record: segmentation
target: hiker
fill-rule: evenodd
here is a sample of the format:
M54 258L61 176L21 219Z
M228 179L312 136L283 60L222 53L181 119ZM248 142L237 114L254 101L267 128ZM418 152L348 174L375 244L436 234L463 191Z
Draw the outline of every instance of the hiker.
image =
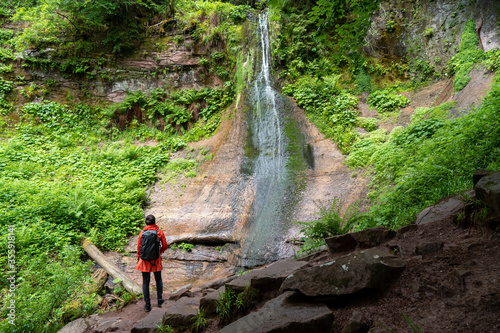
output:
M143 282L142 287L145 304L144 308L146 312L151 312L151 303L149 286L150 282L150 273L153 271L156 283L158 307L160 307L164 302L162 295L163 291L163 284L161 275L162 265L161 255L167 248L167 244L165 236L162 230L159 230L159 226L155 224L156 221L154 215L148 215L145 219L146 226L144 227L139 236L137 251L138 252L137 256L138 262L135 270L142 271Z

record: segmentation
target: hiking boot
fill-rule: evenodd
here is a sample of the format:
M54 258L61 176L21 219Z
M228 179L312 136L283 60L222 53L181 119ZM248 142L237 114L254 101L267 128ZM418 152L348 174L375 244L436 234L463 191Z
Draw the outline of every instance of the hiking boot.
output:
M144 308L145 312L150 312L151 310L151 305L147 304L145 304Z
M158 302L158 307L161 308L162 306L163 303L164 305L165 300L161 299L159 299Z

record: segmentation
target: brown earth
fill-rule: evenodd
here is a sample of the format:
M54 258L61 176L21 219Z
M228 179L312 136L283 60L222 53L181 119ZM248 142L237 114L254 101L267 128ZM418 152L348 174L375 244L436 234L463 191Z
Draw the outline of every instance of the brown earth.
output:
M489 230L464 229L454 224L449 218L442 221L421 226L417 230L408 232L396 239L385 244L382 248L396 248L399 256L405 260L407 266L399 280L383 295L375 295L369 300L354 299L343 308L331 307L335 317L335 332L339 332L346 325L354 310L360 312L366 322L373 326L380 326L380 332L387 332L384 326L395 332L407 332L411 331L405 316L415 323L423 332L500 332L500 264L498 260L500 253L500 233ZM434 253L417 255L415 251L418 245L443 242L443 248Z

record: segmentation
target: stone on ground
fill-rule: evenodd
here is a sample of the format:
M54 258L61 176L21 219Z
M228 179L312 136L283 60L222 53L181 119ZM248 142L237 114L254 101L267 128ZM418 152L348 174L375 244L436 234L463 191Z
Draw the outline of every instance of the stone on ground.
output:
M217 290L209 293L201 298L200 303L200 308L202 308L207 315L214 314L216 313L217 306L217 302L220 298L220 294L221 296L225 291L225 286L222 286Z
M447 219L453 216L465 207L465 202L458 197L454 196L443 199L439 201L435 204L426 208L417 215L416 220L416 225L423 225L440 221Z
M167 312L169 307L175 303L167 301L162 308L152 307L151 311L148 315L137 322L132 329L130 333L153 333L157 331L158 327L162 322L166 312Z
M485 203L496 218L500 216L500 172L498 172L481 178L474 188L477 197Z
M392 279L396 277L404 270L405 264L401 259L382 250L377 248L373 248L367 250L355 252L319 266L301 269L288 277L284 282L282 286L282 290L290 290L299 291L303 294L310 297L327 298L336 298L367 290L383 290Z
M197 315L198 310L200 306L200 297L184 297L172 304L169 303L164 316L164 320L165 324L169 325L173 328L191 327L193 323L192 319Z
M361 248L368 248L377 246L391 239L397 234L392 230L386 227L381 226L352 233L351 235Z
M248 285L250 283L252 287L260 291L265 291L263 292L274 290L279 288L286 277L301 268L307 265L309 263L302 261L286 260L284 261L278 261L261 268L253 270L240 277L237 278L226 284L226 288L238 292L243 291Z
M251 313L223 328L219 333L231 333L235 332L242 333L259 333L282 332L292 333L307 332L330 332L333 321L333 315L330 309L326 305L319 303L307 303L297 299L297 294L293 292L286 292L280 296L267 302L259 311Z
M348 251L352 250L356 248L357 244L356 240L353 238L351 234L345 234L343 235L335 236L324 239L328 247L330 253L335 253Z

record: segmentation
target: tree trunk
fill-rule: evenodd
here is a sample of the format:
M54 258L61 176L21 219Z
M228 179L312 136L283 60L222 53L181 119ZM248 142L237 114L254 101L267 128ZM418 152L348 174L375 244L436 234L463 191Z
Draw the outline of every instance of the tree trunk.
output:
M117 267L110 262L97 248L91 241L85 239L83 242L83 248L89 255L92 258L109 274L116 279L121 279L124 287L128 292L134 295L142 294L142 288L132 280L123 272Z

